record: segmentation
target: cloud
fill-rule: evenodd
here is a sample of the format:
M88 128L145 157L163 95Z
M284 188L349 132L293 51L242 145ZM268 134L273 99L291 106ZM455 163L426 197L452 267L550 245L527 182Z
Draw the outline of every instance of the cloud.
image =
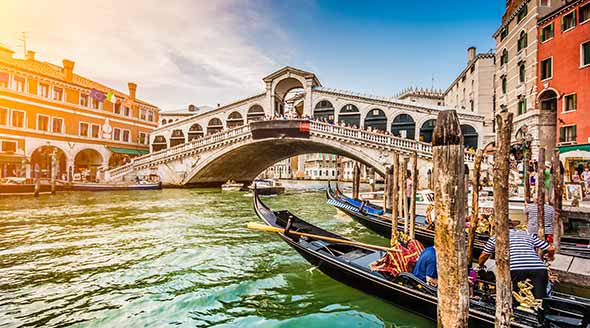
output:
M138 95L164 109L175 109L185 107L188 103L205 104L225 103L263 91L262 77L278 67L276 57L267 54L257 42L258 37L273 41L272 48L285 50L289 44L288 36L275 20L270 3L262 1L238 1L230 0L200 1L180 0L176 1L138 0L119 1L109 0L94 2L70 0L37 1L31 0L1 0L0 5L0 41L14 47L18 31L29 31L29 48L36 51L40 59L59 64L64 57L76 61L75 72L125 91L127 80L139 83ZM282 51L276 51L282 62L289 55Z

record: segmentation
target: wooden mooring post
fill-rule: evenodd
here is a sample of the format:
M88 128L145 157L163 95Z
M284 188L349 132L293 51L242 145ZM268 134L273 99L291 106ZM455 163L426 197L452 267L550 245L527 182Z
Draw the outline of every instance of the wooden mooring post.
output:
M357 199L358 199L359 195L360 181L360 168L358 162L355 162L353 170L352 193L352 198Z
M560 238L561 238L563 229L561 217L562 206L563 188L563 178L561 170L561 166L560 155L559 149L555 149L552 163L553 173L552 177L553 193L553 205L554 209L553 224L553 242L556 252L559 253L560 251Z
M471 265L473 258L473 246L475 235L479 220L479 197L480 179L481 165L483 157L483 150L479 149L476 154L474 162L474 167L472 171L471 183L472 187L471 211L469 228L468 232L467 251L467 260L468 265Z
M399 154L396 152L394 152L392 158L393 165L391 178L392 182L391 184L392 186L392 197L391 201L392 207L391 217L392 223L392 229L390 243L392 247L398 244L398 236L397 232L398 220L398 200L399 192L398 194L399 182Z
M402 192L401 192L403 199L402 206L404 222L404 234L408 234L409 230L409 216L408 209L409 207L407 193L408 192L407 187L407 171L409 159L406 157L404 157L402 167L400 171L400 181L402 188Z
M469 293L467 275L466 247L464 234L465 218L464 159L464 153L463 138L457 114L455 110L446 110L439 113L433 135L433 182L435 194L435 214L436 218L435 233L435 242L438 277L438 298L437 315L438 327L468 327Z
M544 215L545 193L545 148L540 148L538 152L538 163L537 182L536 180L537 188L537 234L538 238L544 240L545 238L545 230Z
M40 188L40 168L39 163L36 163L34 167L34 197L38 197L39 196Z
M513 114L506 112L496 115L496 151L494 163L494 176L493 180L495 224L495 230L496 240L495 244L496 272L496 327L510 327L510 319L512 315L512 285L510 273L509 229L510 225L509 218L509 197L508 192L509 188L510 154L510 143Z
M530 187L530 167L531 155L531 151L530 149L525 152L523 167L524 169L523 180L524 178L524 197L525 205L529 203L530 201L531 188Z
M391 192L390 194L392 180L391 182L391 175L392 169L390 166L386 166L385 171L384 180L383 201L384 206L383 206L386 211L390 209L391 207Z
M55 150L51 153L51 174L50 178L51 188L51 194L56 194L56 185L57 165L57 158L56 160L57 154Z
M417 164L418 160L417 153L413 152L411 156L412 164L411 174L412 180L411 199L410 203L409 216L409 235L411 239L415 239L415 225L416 203L416 197L418 181L418 171Z

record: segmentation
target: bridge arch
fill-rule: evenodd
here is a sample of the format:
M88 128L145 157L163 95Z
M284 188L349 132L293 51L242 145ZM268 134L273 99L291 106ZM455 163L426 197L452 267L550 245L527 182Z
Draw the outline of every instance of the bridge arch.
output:
M436 119L432 118L428 119L421 124L420 130L419 141L430 143L432 142L432 137L436 123Z
M246 115L246 119L247 123L264 119L265 115L265 114L264 110L262 106L258 104L253 104L248 110Z
M391 126L391 133L396 136L400 136L409 139L415 139L416 122L411 115L405 113L401 113L396 116L393 120Z
M170 138L170 147L173 147L180 144L184 144L186 141L185 136L183 130L179 129L173 129Z
M194 140L200 138L204 136L204 132L202 127L200 124L196 123L192 125L191 125L188 131L188 141Z
M339 122L346 124L346 125L360 127L361 115L359 109L356 105L352 104L345 104L340 110L338 114L338 118Z
M287 94L292 91L296 89L304 89L305 85L305 79L299 76L295 75L289 75L285 77L277 80L273 82L274 86L272 90L273 91L272 95L274 96L274 114L280 116L285 114L285 103Z
M367 114L364 120L364 127L379 130L384 132L388 130L387 127L387 117L385 113L382 109L378 108L372 108Z
M464 143L465 149L472 148L477 149L478 147L478 134L476 129L472 126L468 124L461 124L460 126L464 139Z
M326 99L321 99L323 100L318 101L314 107L313 112L313 116L317 119L328 122L334 122L335 114L335 110L334 106L331 101L330 101Z
M211 134L219 132L224 129L223 123L220 118L214 117L209 120L207 127L207 134Z
M237 111L234 111L229 114L227 119L226 122L227 128L232 128L244 125L244 121L242 115L242 114Z
M152 151L155 152L168 148L168 146L166 138L162 135L156 135L152 144Z

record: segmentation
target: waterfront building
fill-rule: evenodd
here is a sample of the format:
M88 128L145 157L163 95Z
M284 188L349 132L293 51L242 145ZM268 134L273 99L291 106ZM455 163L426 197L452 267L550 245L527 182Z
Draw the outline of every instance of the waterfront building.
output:
M311 154L305 155L305 162L304 167L305 175L305 179L312 180L338 180L338 165L337 156L333 154L326 154L318 153L316 154Z
M450 85L444 93L444 105L448 107L455 108L459 110L466 110L484 115L483 128L483 144L486 145L495 141L494 126L495 108L494 93L495 55L493 52L477 54L475 47L470 47L467 51L467 65L454 81ZM463 132L466 139L475 137L475 144L477 144L477 132L472 129L465 128Z
M396 97L401 100L408 100L408 101L431 105L442 106L444 105L444 93L440 90L421 88L414 87L409 87L399 93Z
M555 142L555 114L540 110L537 105L537 75L539 70L537 63L537 20L559 7L564 2L560 0L507 0L505 12L503 16L501 25L493 35L496 41L496 57L495 92L499 110L507 110L514 113L513 139L515 143L529 143L535 157L539 147L545 147L550 153Z
M39 167L41 177L49 177L51 153L56 152L58 177L67 179L71 177L93 180L97 178L103 170L118 166L128 161L129 157L147 153L149 149L149 133L157 126L159 111L158 107L136 98L137 87L136 83L128 83L128 93L124 93L74 73L74 61L63 59L63 67L38 60L33 51L28 51L25 58L16 58L11 49L0 45L0 177L12 176L34 178L34 167Z
M197 106L190 104L187 108L178 110L162 110L159 114L158 127L160 127L186 118L192 116L196 114L201 114L208 111L213 109L213 107L204 105L202 106Z
M553 137L553 144L557 144L561 153L561 159L565 162L566 174L566 180L571 179L575 169L582 173L584 165L590 165L590 120L586 120L590 115L590 0L580 0L567 3L539 19L538 24L538 33L539 43L538 50L539 74L537 80L537 88L540 111L550 113L556 123L555 133Z

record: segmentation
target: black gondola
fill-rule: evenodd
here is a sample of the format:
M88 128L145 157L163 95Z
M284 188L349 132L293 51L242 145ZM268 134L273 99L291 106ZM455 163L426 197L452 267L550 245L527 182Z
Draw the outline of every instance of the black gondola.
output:
M368 203L363 203L362 209L359 205L361 202L343 195L336 184L335 190L333 190L329 182L326 192L326 196L329 204L333 205L370 230L375 232L387 238L391 237L391 221L378 213L386 213L388 217L392 211L386 211L381 207L377 205ZM577 240L571 237L565 236L561 238L561 254L586 258L590 258L590 249L587 245L588 243L587 239ZM426 226L426 217L421 215L416 215L416 220L415 235L416 239L426 245L434 245L434 231ZM489 237L486 235L476 234L474 242L474 257L478 257ZM398 231L403 231L403 222L398 224ZM402 222L402 220L397 221Z
M334 279L358 289L385 299L409 311L416 313L432 320L436 320L437 290L409 273L402 273L392 280L383 274L370 270L369 265L383 256L385 252L362 247L297 236L288 232L293 231L303 232L332 238L347 239L303 221L288 211L273 211L261 202L257 193L254 190L254 207L257 215L270 226L285 229L284 233L279 234L282 239L321 271ZM586 327L590 319L590 300L578 297L555 293L551 297L543 300L543 308L538 315L526 312L515 310L512 327L549 327L549 322L556 327ZM472 299L470 303L469 316L469 327L494 327L495 309L494 304ZM568 326L562 323L568 321Z

